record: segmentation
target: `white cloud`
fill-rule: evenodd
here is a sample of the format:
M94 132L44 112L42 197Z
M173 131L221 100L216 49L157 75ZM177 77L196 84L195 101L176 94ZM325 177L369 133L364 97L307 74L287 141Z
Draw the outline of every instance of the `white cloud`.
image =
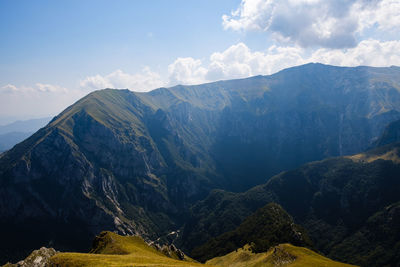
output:
M62 87L57 85L46 84L40 83L36 83L36 87L33 89L42 92L49 92L53 93L57 92L66 93L68 92L68 89Z
M161 75L145 67L140 73L131 74L118 70L104 76L98 75L88 77L81 81L79 90L68 90L61 86L42 83L37 83L32 86L17 86L12 84L0 85L0 116L16 116L29 114L29 117L43 115L56 114L91 90L110 88L127 88L134 91L146 91L167 85L186 84L196 84L224 79L241 78L260 74L265 75L274 73L285 68L310 62L315 62L343 66L356 66L360 65L381 66L400 65L400 41L382 41L370 39L362 41L352 48L342 49L334 49L322 48L315 50L306 49L296 45L286 46L279 46L273 45L263 51L252 51L245 43L240 43L230 46L226 50L212 53L207 60L203 60L191 58L178 58L168 66L168 77L163 79Z
M186 57L184 58L177 58L173 63L168 66L169 80L169 84L197 84L205 82L205 75L207 71L202 65L202 61L198 59L197 60L190 57Z
M210 55L208 64L204 64L201 60L190 58L179 58L168 67L169 73L169 85L182 84L196 84L224 79L228 79L241 78L261 74L269 74L290 66L298 65L306 62L302 57L303 49L298 47L282 47L272 46L266 52L254 51L254 52L243 43L238 43L221 52L216 52Z
M391 41L383 42L371 39L362 41L354 48L342 50L319 49L313 53L309 60L310 61L342 66L357 66L361 65L383 67L383 66L400 65L400 41Z
M358 16L359 20L359 31L365 30L375 26L381 31L391 31L400 30L400 1L396 0L383 0L381 1L372 1L372 3L366 2L357 2L353 7L352 13Z
M247 77L249 76L261 74L269 74L281 69L287 67L304 63L304 61L301 56L303 50L298 47L283 47L271 46L267 51L263 52L256 51L252 52L243 42L229 47L226 51L214 53L209 57L211 62L208 68L207 77L208 80L226 79Z
M381 66L400 65L400 41L389 41L385 42L377 40L369 39L360 42L356 47L344 49L333 49L321 48L311 53L309 50L296 46L279 46L273 45L264 51L253 51L243 43L239 43L228 48L221 52L215 52L210 56L208 65L201 62L202 61L191 58L179 59L170 65L169 69L173 74L170 78L169 84L174 85L178 83L192 84L226 79L241 78L260 74L265 75L274 73L288 67L304 64L310 62L317 62L341 66L356 66L360 65Z
M400 26L400 2L397 0L375 0L373 1L363 0L270 0L242 0L240 6L229 15L222 15L224 29L240 30L249 31L253 30L269 32L276 40L282 42L289 42L305 47L347 48L356 46L360 38L360 34L364 31L375 27L380 30L398 30Z
M19 91L19 90L16 86L11 84L7 84L7 85L1 87L0 90L1 93L14 93Z
M87 90L94 90L108 88L118 88L120 89L125 88L129 89L133 91L143 92L151 90L165 85L165 82L161 78L161 77L158 73L151 71L149 67L145 67L140 73L131 74L123 72L122 70L117 70L107 75L102 76L98 74L94 76L87 76L84 80L80 81L80 88Z
M23 119L45 116L55 115L74 102L83 96L84 92L77 90L71 90L58 85L43 83L37 83L31 86L17 86L12 84L8 84L0 87L0 117L6 117L10 116Z
M58 85L46 84L41 83L37 83L33 86L20 86L18 87L12 84L8 84L0 88L0 92L3 93L67 93L68 89L65 88Z
M80 87L86 89L92 89L96 90L97 89L112 88L113 86L106 78L98 74L94 76L89 76L84 79L85 80L80 81Z

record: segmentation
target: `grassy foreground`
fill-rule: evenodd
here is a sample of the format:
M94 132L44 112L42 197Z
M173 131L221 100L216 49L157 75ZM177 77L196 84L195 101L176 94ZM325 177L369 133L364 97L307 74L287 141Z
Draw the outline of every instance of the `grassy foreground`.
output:
M181 260L175 259L173 254L169 257L152 247L146 244L140 237L132 236L122 236L109 232L103 232L100 237L95 240L94 247L90 253L60 253L54 256L50 260L51 264L62 267L63 266L131 266L206 266L195 262L189 258L186 260Z
M283 244L273 247L266 252L262 253L251 253L249 244L224 256L211 259L204 264L199 263L184 255L184 260L179 260L178 253L169 250L166 254L145 243L140 237L134 236L123 236L110 232L103 232L94 240L93 249L88 253L59 253L50 258L50 266L64 267L65 266L71 267L98 266L133 266L137 267L142 266L167 266L171 267L178 266L218 266L222 267L229 266L255 266L283 266L294 267L298 266L339 267L346 267L354 266L334 261L324 257L308 249L287 244Z
M206 262L207 264L224 267L227 266L231 267L240 266L252 267L261 266L270 267L280 266L295 267L304 266L327 267L346 267L355 266L334 261L320 255L306 248L294 246L289 244L281 244L270 249L266 252L262 253L251 253L249 244L242 248L232 252L224 256L214 258Z

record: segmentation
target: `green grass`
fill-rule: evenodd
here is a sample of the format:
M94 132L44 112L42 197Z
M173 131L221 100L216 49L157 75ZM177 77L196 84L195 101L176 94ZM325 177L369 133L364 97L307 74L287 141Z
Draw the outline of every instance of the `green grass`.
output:
M294 246L289 244L281 244L263 253L252 253L249 245L247 245L242 248L232 252L224 256L213 258L205 263L208 264L224 267L224 266L235 267L243 266L252 267L263 266L267 267L280 266L297 267L301 266L330 267L346 267L355 266L334 261L320 255L306 248Z
M140 237L134 236L121 236L111 232L104 232L94 241L94 247L90 253L59 253L51 258L51 263L56 266L62 267L63 266L81 266L79 267L88 266L172 266L208 266L199 263L193 262L189 257L187 261L178 260L168 257L161 252L146 244Z

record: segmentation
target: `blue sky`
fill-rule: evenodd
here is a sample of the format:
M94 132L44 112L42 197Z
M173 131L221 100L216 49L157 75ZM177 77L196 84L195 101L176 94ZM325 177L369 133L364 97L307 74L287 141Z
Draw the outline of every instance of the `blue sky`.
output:
M263 74L271 74L284 68L309 62L320 62L328 64L347 66L367 65L376 66L400 65L400 0L247 0L157 1L87 0L44 1L0 0L0 124L13 120L55 115L78 99L91 91L107 87L116 88L128 88L134 91L147 91L162 86L171 86L177 84L191 84Z
M199 58L208 56L212 52L224 49L233 43L237 42L239 37L234 34L225 32L220 26L221 14L228 12L237 5L239 1L177 1L173 3L165 1L73 1L0 1L1 23L1 36L6 36L1 43L1 81L8 79L18 84L34 83L38 80L44 80L50 83L62 83L68 86L74 86L75 79L93 73L107 73L119 68L129 72L135 72L146 66L152 66L166 72L164 67L179 57L189 56Z

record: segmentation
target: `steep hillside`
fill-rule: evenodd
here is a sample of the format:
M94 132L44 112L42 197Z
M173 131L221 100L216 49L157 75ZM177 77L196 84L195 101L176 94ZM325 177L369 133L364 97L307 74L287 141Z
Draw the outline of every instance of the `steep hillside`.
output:
M227 232L217 237L210 240L205 244L192 251L191 256L200 261L204 262L209 259L227 254L232 251L242 247L246 244L251 244L250 249L256 253L266 252L269 248L282 243L290 243L294 245L312 247L311 241L304 229L294 223L290 215L285 212L279 204L270 203L256 211L256 212L245 219L243 223L233 231Z
M400 185L400 143L383 147L364 153L349 157L334 158L307 164L295 170L284 172L270 179L266 184L258 186L244 193L230 193L219 190L213 192L204 200L195 205L192 210L192 219L188 221L183 233L181 246L189 250L196 245L202 244L211 238L234 229L248 216L258 208L270 202L279 203L287 212L293 216L296 222L304 227L308 232L317 249L334 259L357 264L368 261L368 266L380 266L373 256L379 254L380 262L395 264L397 260L396 255L398 236L397 230L387 230L391 227L397 227L397 209L385 207L400 201L399 189ZM380 212L388 209L393 211L390 216ZM364 237L361 233L368 231L368 236Z
M286 266L290 267L311 266L340 267L349 267L354 265L346 264L331 260L316 253L306 248L299 247L288 244L281 244L281 245L273 247L266 252L260 253L253 253L248 245L241 248L226 255L212 259L206 262L208 264L223 267L242 267L240 266L253 267L262 266L267 267Z
M398 201L397 203L387 206L370 217L368 219L363 227L348 237L341 243L335 246L330 254L333 255L342 255L341 258L351 258L354 263L363 266L394 266L399 265L400 261L400 204Z
M186 220L188 208L215 188L236 191L242 191L264 182L272 175L310 161L327 157L361 152L375 141L388 123L400 119L400 68L371 68L367 67L345 68L314 64L307 64L271 75L192 86L180 86L159 89L146 93L134 93L128 90L104 90L93 92L65 110L32 136L0 156L0 235L5 239L0 248L0 261L24 258L34 247L49 246L61 249L85 250L96 233L105 230L117 230L121 233L136 233L152 240L180 228Z
M381 136L375 143L376 146L381 146L386 145L391 143L400 142L400 119L389 124L385 129L382 135Z

